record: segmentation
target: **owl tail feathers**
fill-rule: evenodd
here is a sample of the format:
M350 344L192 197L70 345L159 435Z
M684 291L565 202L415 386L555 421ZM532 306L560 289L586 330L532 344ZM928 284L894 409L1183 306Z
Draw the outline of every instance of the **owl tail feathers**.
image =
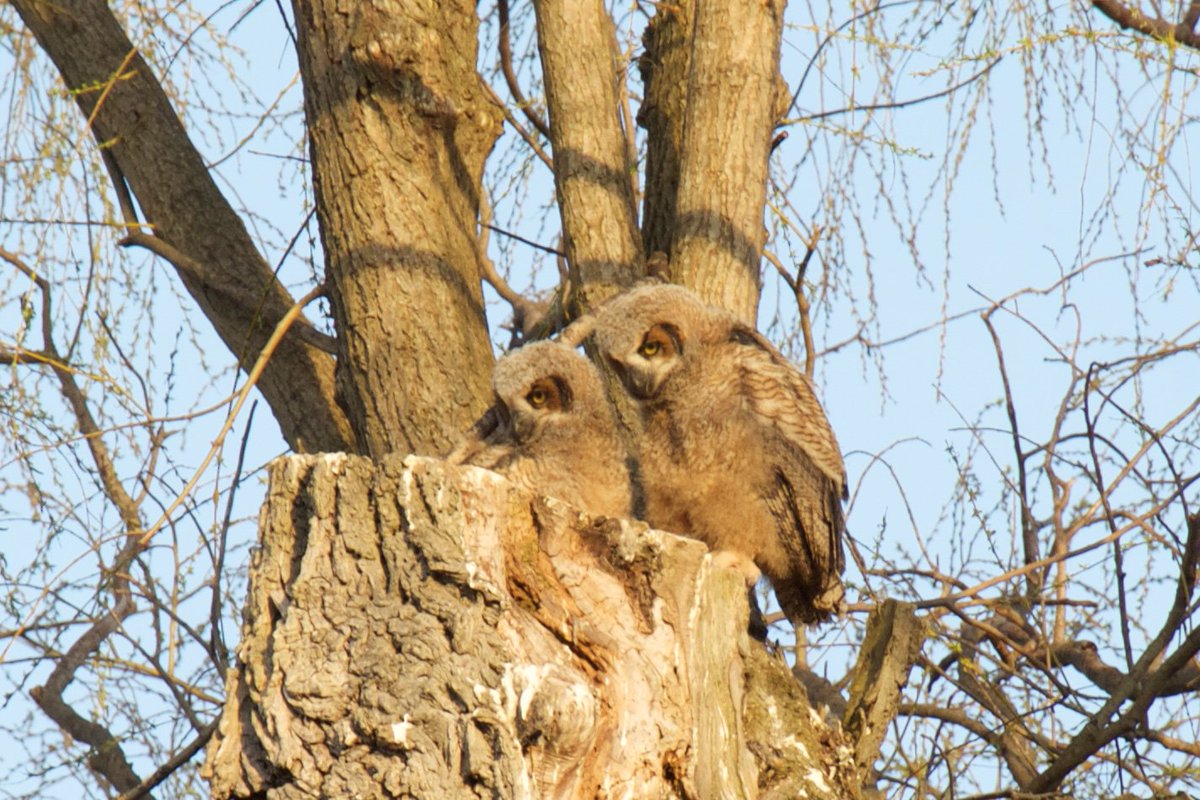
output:
M814 593L811 587L794 583L776 586L776 595L781 608L788 619L798 631L801 627L829 621L832 617L844 614L846 610L845 591L839 576L833 575L828 578L820 589Z

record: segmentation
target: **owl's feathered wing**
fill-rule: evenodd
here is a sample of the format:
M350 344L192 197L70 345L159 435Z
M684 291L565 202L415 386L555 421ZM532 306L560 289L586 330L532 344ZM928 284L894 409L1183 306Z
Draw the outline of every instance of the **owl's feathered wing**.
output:
M844 567L842 500L847 496L845 469L837 441L809 379L755 330L736 325L730 340L735 348L740 380L750 411L767 430L766 441L772 474L760 491L776 522L777 536L791 568L788 576L772 576L779 602L788 617L805 622L821 621L842 608L844 593L840 577Z

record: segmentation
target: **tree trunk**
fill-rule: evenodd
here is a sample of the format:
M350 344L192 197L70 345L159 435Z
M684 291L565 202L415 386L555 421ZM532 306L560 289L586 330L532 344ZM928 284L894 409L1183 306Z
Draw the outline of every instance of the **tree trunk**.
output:
M857 797L858 776L849 742L816 719L786 667L746 636L747 612L741 577L714 566L702 544L625 521L586 518L565 504L519 491L494 473L411 456L380 461L342 455L285 457L272 465L236 668L229 672L227 702L203 770L216 797L386 796L540 798L649 797L653 798Z
M538 40L548 104L556 189L573 288L573 300L578 310L585 310L640 278L642 262L637 230L636 207L630 177L634 166L628 162L625 135L620 120L619 76L615 57L612 19L601 0L535 0Z
M760 286L759 264L766 235L763 219L772 131L786 104L786 89L778 72L785 1L729 3L718 0L684 0L680 3L660 4L646 34L642 73L647 86L646 104L638 115L647 132L647 189L644 227L646 249L669 255L668 278L689 287L710 303L724 307L750 324L755 324Z
M442 453L485 410L490 393L491 348L487 332L477 258L477 219L483 163L500 131L502 113L487 97L476 69L477 18L474 3L464 1L415 4L378 0L352 4L349 11L329 0L294 0L317 201L333 310L338 329L338 395L359 435L360 451L378 457L391 452Z

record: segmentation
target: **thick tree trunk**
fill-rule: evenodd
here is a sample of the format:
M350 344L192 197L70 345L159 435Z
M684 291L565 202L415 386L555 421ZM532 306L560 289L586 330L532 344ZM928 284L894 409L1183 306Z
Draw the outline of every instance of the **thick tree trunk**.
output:
M755 324L760 286L759 264L766 234L763 219L772 131L784 107L784 86L778 72L785 1L728 3L721 0L687 0L661 5L647 30L642 72L647 84L647 99L638 117L648 132L647 190L644 223L646 250L668 253L668 278L691 288L710 303L725 307L750 324Z
M746 598L739 574L714 567L702 544L624 521L589 519L560 502L525 494L491 472L414 457L393 457L376 464L359 456L333 455L282 459L273 465L236 668L228 674L228 700L204 768L215 797L389 796L539 798L650 797L654 798L857 797L853 750L840 734L817 721L784 665L746 637Z
M118 192L130 191L154 233L135 241L168 256L186 288L244 369L250 370L274 328L293 302L255 246L242 221L218 189L149 65L136 50L105 0L66 0L50 3L33 0L14 0L13 5L54 63L103 148ZM349 424L334 400L334 364L330 355L289 334L274 353L258 383L289 445L296 451L343 450L354 442Z
M360 437L360 451L377 457L390 452L442 453L487 406L492 355L486 327L477 258L477 217L483 163L500 131L501 113L486 96L476 69L477 16L472 2L404 3L376 0L343 6L329 0L295 0L298 43L328 281L339 336L338 393Z

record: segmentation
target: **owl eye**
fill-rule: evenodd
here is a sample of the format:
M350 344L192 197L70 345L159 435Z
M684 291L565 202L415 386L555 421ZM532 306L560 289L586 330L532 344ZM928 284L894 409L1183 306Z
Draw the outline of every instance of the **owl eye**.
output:
M641 346L638 351L640 355L647 358L657 356L662 350L662 346L661 342L654 340L646 340Z
M549 399L549 394L543 387L534 387L528 394L526 398L533 408L540 408L544 406Z

